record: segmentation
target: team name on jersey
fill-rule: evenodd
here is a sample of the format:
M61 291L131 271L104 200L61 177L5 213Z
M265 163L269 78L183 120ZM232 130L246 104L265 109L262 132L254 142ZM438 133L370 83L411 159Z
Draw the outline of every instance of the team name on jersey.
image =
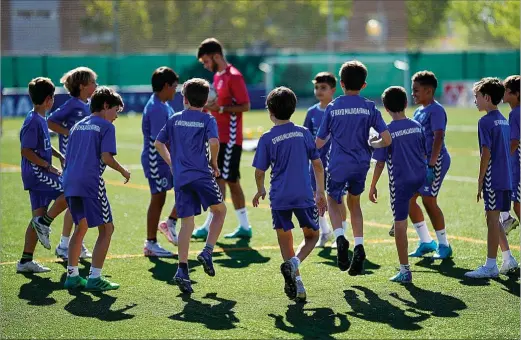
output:
M75 126L74 130L89 131L93 131L100 132L100 127L97 125L91 124L87 124L89 125L76 125L76 128Z
M292 132L283 134L276 137L272 139L272 143L275 144L282 141L292 138L300 137L303 138L304 136L305 135L301 132L297 132L299 131L295 132Z
M416 128L410 128L396 131L391 133L391 137L393 138L407 135L417 133L421 133L422 131L422 129L418 127L414 127Z
M331 114L334 118L336 116L351 115L370 115L370 111L368 109L364 108L346 108L344 109L339 109L333 110L332 109Z
M504 120L495 120L494 123L495 126L502 125L506 125L506 126L510 125L508 123L508 121Z
M191 127L202 128L204 127L204 123L200 122L190 121L179 120L175 122L175 125L178 126Z

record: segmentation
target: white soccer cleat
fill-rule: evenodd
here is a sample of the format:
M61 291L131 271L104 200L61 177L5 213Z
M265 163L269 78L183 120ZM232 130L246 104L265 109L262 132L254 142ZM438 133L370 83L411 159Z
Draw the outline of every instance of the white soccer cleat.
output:
M297 291L297 295L295 299L296 302L305 302L307 297L306 291L303 283L302 280L296 280Z
M80 255L80 259L85 259L92 258L92 254L86 247L82 242L82 246Z
M318 248L324 248L327 242L332 238L333 234L331 232L323 234L321 233L318 241L317 242L315 247Z
M160 246L156 241L156 243L150 242L146 240L144 246L144 255L148 257L166 257L170 258L174 256L173 252L168 251Z
M42 266L42 265L37 262L33 260L34 261L30 261L23 264L20 262L17 263L17 272L20 273L42 273L51 271L50 268Z
M55 248L55 255L59 258L64 259L62 260L67 260L68 258L68 248L62 248L59 243L59 245Z
M47 249L51 249L50 240L49 241L49 236L51 232L51 228L39 222L39 216L35 217L31 220L31 225L34 231L36 232L38 239L43 246Z
M178 238L175 225L173 225L169 226L169 225L170 224L165 221L163 221L159 223L158 228L160 232L164 234L168 241L177 246L178 244Z
M483 266L478 267L477 269L473 271L467 272L464 274L466 277L473 278L497 278L499 275L499 271L496 265L495 265L491 268L490 268Z
M501 221L501 226L502 226L504 230L506 235L508 235L512 230L516 229L519 224L519 223L514 217L510 216L506 219L507 220Z
M512 255L510 258L511 259L505 260L503 262L501 268L499 272L499 273L503 275L507 275L515 272L519 267L519 265L516 260Z

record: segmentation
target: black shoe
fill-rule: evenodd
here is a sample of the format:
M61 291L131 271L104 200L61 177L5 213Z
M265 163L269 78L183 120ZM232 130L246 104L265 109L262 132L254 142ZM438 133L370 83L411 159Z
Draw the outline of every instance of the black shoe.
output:
M174 283L178 286L181 292L185 294L191 294L194 292L191 285L191 281L188 276L178 271L174 277L173 279Z
M348 251L349 247L349 243L345 237L343 236L339 236L336 241L337 243L337 263L338 267L341 271L345 271L349 269L351 261L350 262Z
M297 295L296 277L295 272L296 272L293 268L293 266L289 260L281 264L280 269L285 281L285 285L284 290L285 293L289 299L295 299Z
M362 246L361 244L354 247L352 261L348 273L350 276L354 276L362 274L364 267L364 262L366 258L365 250L364 249L363 244Z

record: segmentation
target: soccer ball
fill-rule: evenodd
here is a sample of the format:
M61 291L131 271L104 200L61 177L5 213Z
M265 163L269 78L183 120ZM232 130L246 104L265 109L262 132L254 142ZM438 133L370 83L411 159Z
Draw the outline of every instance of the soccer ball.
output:
M217 97L218 99L217 93L213 85L210 85L210 88L207 101L207 105L210 106L217 102Z

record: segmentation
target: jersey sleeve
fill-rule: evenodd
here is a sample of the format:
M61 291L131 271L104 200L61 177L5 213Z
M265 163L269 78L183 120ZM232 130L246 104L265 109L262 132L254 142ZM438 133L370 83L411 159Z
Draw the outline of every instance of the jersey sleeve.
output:
M67 101L49 115L48 120L58 124L62 124L65 120L66 121L68 117L72 110L70 108L69 102Z
M440 131L438 130L445 131L446 129L447 120L446 117L446 113L444 109L440 107L436 108L438 109L432 111L430 115L430 120L432 131Z
M305 130L304 133L304 138L305 140L308 157L310 160L314 160L319 158L320 156L314 140L312 135L309 130Z
M490 151L491 147L491 137L489 125L488 127L487 124L486 120L482 119L480 119L478 123L478 131L480 146L483 147L487 147Z
M373 120L371 126L372 127L380 134L386 130L388 130L387 126L385 122L382 117L381 113L376 107L374 110Z
M510 114L509 118L510 134L510 139L513 140L520 140L520 113L515 111Z
M308 109L305 119L302 125L311 131L313 131L312 123L311 119L312 111L311 109Z
M113 154L111 155L115 155L117 154L116 145L116 139L115 128L113 124L109 124L105 130L102 135L101 142L101 151L102 153L107 152Z
M270 162L269 145L267 144L265 140L265 136L262 136L259 141L255 154L253 161L252 166L260 170L265 171L269 168Z
M217 138L218 140L218 132L216 120L213 116L210 116L210 118L207 125L206 126L206 136L207 140L211 139L212 138Z
M325 140L329 135L331 131L331 123L332 119L331 114L331 108L332 107L328 106L325 112L321 123L319 129L317 133L317 137L323 140Z
M169 127L173 124L172 123L173 119L169 119L165 125L162 128L158 134L156 138L156 140L164 144L165 144L169 143L170 139L169 133L170 129Z
M230 90L232 96L235 101L235 103L240 105L243 104L251 102L249 96L247 89L244 79L241 75L232 75L229 82Z
M20 137L21 144L21 148L37 149L38 145L38 141L40 136L40 129L35 119L32 119L28 125L23 129L22 129Z
M377 161L385 162L387 157L388 151L389 151L388 147L380 148L374 150L372 157L374 159Z

